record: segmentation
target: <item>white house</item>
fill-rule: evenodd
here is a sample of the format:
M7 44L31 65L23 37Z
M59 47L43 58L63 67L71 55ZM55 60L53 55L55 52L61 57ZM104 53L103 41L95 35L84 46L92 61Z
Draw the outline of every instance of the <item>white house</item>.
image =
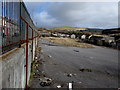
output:
M83 40L87 39L86 38L86 35L82 35L81 38Z
M70 37L73 39L77 38L76 37L75 34L72 34Z

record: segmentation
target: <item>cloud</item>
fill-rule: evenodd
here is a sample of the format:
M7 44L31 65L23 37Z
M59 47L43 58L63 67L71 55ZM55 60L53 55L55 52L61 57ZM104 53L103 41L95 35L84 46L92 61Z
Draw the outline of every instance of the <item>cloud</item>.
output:
M110 28L117 27L118 25L118 10L117 3L109 2L50 2L46 3L40 3L34 4L36 3L31 3L31 5L33 7L29 7L30 5L27 5L31 14L33 13L32 10L33 8L34 10L34 18L33 18L36 23L37 21L37 25L40 26L50 28L50 27L65 26L70 26L87 27L104 28Z
M119 0L23 0L24 2L119 2ZM15 2L16 0L14 0ZM8 0L9 1L9 0ZM11 0L10 0L11 1Z
M50 27L52 24L52 26L56 23L56 19L52 17L49 15L48 14L48 13L44 11L45 12L43 12L36 14L35 18L34 19L36 22L37 20L37 25L43 27Z

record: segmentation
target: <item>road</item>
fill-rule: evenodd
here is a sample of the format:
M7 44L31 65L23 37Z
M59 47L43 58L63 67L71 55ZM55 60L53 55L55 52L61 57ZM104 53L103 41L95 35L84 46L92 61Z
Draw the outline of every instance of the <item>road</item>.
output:
M93 46L96 48L86 48L68 47L52 43L48 41L42 40L41 43L42 51L45 62L43 68L44 66L44 71L51 77L55 80L61 83L68 83L73 81L74 83L74 87L83 88L117 88L118 86L118 50L116 50L108 48L96 46ZM71 75L71 76L68 75L72 74Z

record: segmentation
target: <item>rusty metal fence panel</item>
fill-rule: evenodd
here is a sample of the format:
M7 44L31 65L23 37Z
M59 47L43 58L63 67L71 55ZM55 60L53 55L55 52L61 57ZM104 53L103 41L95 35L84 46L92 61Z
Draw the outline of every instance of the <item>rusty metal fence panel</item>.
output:
M29 26L28 29L28 36L29 40L34 40L32 39L36 37L37 36L39 35L37 34L32 34L34 33L38 33L34 30L36 30L36 28L30 16L30 15L27 10L24 3L22 2L7 2L7 0L2 0L1 4L0 7L1 5L0 21L1 21L0 26L0 48L2 48L2 52L0 52L0 54L7 52L8 52L8 51L20 46L21 44L25 43L26 37L27 33L26 35L26 30L27 24L25 22L27 22ZM24 18L24 21L23 20Z

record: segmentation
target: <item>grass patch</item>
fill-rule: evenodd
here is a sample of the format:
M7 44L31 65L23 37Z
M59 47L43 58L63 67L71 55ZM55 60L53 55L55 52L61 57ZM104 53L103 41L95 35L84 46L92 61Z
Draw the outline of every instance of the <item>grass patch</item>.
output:
M81 42L80 41L79 39L63 38L55 37L46 37L42 39L46 40L51 41L51 42L63 45L68 46L78 47L83 48L94 48L93 45Z
M31 64L31 70L30 79L32 79L34 74L34 69L36 62L35 64L35 59Z

